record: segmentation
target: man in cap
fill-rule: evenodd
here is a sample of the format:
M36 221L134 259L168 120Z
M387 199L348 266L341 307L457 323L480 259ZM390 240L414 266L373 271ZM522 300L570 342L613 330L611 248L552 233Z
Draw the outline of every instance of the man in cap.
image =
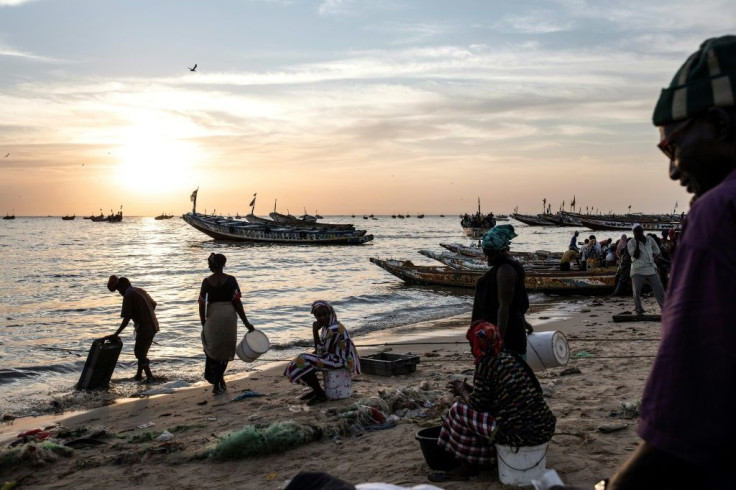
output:
M135 328L135 342L134 353L138 361L137 372L134 379L138 381L142 380L142 374L144 370L149 382L153 377L150 367L150 360L146 357L155 335L159 330L158 321L154 311L157 304L144 289L133 287L127 278L113 275L109 278L107 286L110 292L117 291L123 298L121 314L122 322L116 332L104 339L116 337L124 330L132 318Z
M638 316L644 314L641 296L642 289L645 283L648 282L660 307L663 307L665 296L664 288L657 271L656 259L661 253L656 241L650 236L645 235L642 226L638 223L633 225L633 230L634 237L628 240L627 249L631 258L630 272L635 306L635 312Z
M662 488L720 489L736 487L736 467L733 460L736 429L736 249L731 244L736 243L736 70L736 35L706 40L677 72L669 88L663 90L654 112L653 121L660 131L659 147L668 158L670 179L678 180L694 196L673 259L670 281L662 316L660 347L642 397L638 432L644 441L608 484L607 489Z

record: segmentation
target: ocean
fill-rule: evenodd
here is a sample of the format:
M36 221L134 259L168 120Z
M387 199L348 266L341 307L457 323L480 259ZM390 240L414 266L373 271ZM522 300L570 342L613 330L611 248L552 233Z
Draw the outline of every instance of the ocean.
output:
M441 251L440 242L471 244L463 233L456 215L400 219L383 216L366 220L359 216L326 216L323 222L352 223L376 237L369 244L354 246L257 245L216 241L187 225L180 217L158 221L150 217L125 217L122 223L96 223L80 218L67 222L58 217L20 217L0 223L0 376L0 413L18 416L34 415L62 409L83 408L148 389L131 380L135 372L134 344L132 323L121 335L124 345L110 390L104 395L79 392L74 390L93 339L114 333L120 323L121 296L106 289L107 278L112 274L129 277L133 285L144 288L158 303L156 310L161 328L149 353L154 374L166 381L202 382L203 362L197 301L201 281L208 275L207 258L212 251L227 255L225 271L238 279L248 320L267 334L274 348L263 358L284 360L312 345L310 305L316 299L331 301L340 320L360 345L360 334L470 312L473 292L409 286L368 261L370 257L408 259L417 264L439 264L417 253L421 248ZM511 219L519 236L511 243L514 251L565 250L574 229L529 227ZM260 363L246 364L236 359L229 366L227 375L248 371ZM531 295L533 305L560 300L540 295ZM239 324L239 335L246 331Z

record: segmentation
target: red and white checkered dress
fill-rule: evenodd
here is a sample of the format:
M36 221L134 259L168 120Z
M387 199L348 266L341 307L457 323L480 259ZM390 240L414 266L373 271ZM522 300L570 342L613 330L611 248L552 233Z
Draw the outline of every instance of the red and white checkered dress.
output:
M455 402L450 409L447 420L443 424L439 437L438 445L453 453L459 459L476 464L490 464L495 456L495 447L490 443L490 438L496 426L495 418L489 413L476 411L464 403Z

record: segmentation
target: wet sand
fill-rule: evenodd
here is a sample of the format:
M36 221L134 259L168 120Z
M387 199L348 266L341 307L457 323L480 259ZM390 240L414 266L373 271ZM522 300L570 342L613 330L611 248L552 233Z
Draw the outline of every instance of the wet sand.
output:
M78 413L20 419L0 426L0 443L6 455L9 443L27 429L51 427L50 433L57 434L60 426L97 441L78 445L70 454L39 466L24 464L2 469L2 479L30 488L98 488L102 486L194 489L233 486L240 488L283 488L288 480L301 470L323 470L353 483L381 481L409 487L426 482L427 466L414 435L422 428L439 424L439 418L453 400L444 387L453 376L472 378L472 357L464 340L469 314L439 321L427 322L375 333L355 340L362 356L382 351L421 356L415 373L391 377L363 374L354 376L351 398L309 406L298 400L305 387L291 384L282 375L284 363L272 363L267 369L238 378L226 377L229 392L215 397L207 384L179 390L173 394L134 399ZM591 488L595 482L612 474L638 444L635 414L623 408L636 406L658 345L659 323L613 323L612 315L633 309L631 298L561 299L550 308L528 316L537 331L558 330L567 336L572 356L567 365L536 372L558 425L547 454L547 467L556 469L566 484ZM250 424L273 424L289 420L324 430L320 439L283 452L226 461L201 457L222 438ZM343 422L346 413L382 393L388 398L398 390L422 394L433 401L425 406L395 410L399 418L395 427L352 435ZM446 489L503 489L493 468L468 481L437 484ZM231 401L248 389L264 396ZM166 430L173 434L169 441L149 440ZM658 311L652 299L645 299L649 311Z

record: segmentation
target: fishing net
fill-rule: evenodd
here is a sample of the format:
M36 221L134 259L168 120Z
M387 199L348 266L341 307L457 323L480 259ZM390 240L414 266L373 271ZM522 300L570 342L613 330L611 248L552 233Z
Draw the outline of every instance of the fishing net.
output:
M290 421L276 423L266 426L257 426L251 425L244 427L241 431L230 434L221 439L210 452L210 457L219 460L237 459L257 455L282 452L292 448L318 439L322 437L322 431L315 427Z

